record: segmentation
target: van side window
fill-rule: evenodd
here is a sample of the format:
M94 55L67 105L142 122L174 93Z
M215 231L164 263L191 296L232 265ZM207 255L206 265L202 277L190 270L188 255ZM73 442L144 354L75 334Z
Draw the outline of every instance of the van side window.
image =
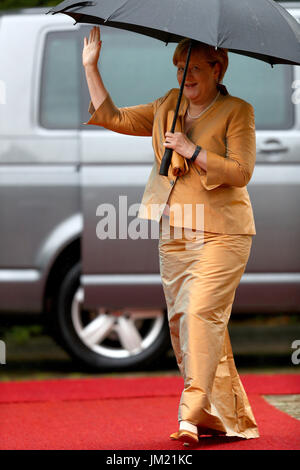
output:
M256 130L282 130L291 128L294 124L294 107L292 99L294 88L292 88L293 76L293 66L285 64L275 64L272 69L270 64L264 62L253 58L231 53L229 53L229 65L224 78L223 83L228 86L228 90L230 94L241 98L252 104L255 110Z
M48 33L46 37L42 69L42 75L40 93L40 99L39 120L41 125L46 128L53 129L78 129L80 121L80 58L78 52L78 38L75 32L57 32Z
M171 43L166 47L164 42L139 34L101 25L100 27L102 44L98 66L105 86L117 107L125 107L148 103L164 95L169 89L178 87L176 73L177 69L172 62L173 53L177 44ZM83 112L82 121L89 119L88 108L90 97L84 73L82 78L83 104ZM89 37L91 26L80 26L80 42L82 52L84 36ZM85 131L94 129L99 131L100 126L83 126Z

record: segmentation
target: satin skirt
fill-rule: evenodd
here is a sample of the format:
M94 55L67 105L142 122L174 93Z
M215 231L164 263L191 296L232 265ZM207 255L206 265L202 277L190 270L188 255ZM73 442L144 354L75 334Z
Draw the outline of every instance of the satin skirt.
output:
M171 341L179 370L184 380L184 388L181 395L178 411L178 421L185 420L197 426L199 435L218 435L235 436L249 439L259 437L258 428L249 402L235 365L227 326L229 321L236 289L245 270L252 244L252 235L222 234L170 226L163 215L160 221L159 242L159 251L160 271L167 307Z

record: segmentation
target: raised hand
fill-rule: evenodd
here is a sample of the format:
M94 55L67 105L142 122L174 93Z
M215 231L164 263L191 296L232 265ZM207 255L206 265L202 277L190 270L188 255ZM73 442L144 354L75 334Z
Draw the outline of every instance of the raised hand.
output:
M84 36L84 46L82 54L82 62L84 67L91 66L96 66L99 58L102 42L100 39L100 30L99 26L91 28L90 34L88 39Z

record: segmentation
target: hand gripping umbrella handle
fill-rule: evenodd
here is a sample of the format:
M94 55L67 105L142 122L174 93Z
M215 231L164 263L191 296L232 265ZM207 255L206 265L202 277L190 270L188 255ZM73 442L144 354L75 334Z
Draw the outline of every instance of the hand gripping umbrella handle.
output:
M174 132L180 104L184 86L186 76L190 57L193 41L191 38L189 47L185 66L182 82L180 88L180 90L176 107L175 113L171 129L172 134ZM166 148L162 159L160 167L159 174L164 176L168 176L168 170L171 163L173 149L169 148Z

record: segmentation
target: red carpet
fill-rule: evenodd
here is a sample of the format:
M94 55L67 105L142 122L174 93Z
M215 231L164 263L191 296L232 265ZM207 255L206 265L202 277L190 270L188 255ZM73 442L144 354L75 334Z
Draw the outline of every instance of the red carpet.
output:
M104 449L108 450L112 449L183 450L182 443L169 440L169 434L177 430L177 410L183 383L182 377L148 377L135 379L131 378L64 379L40 381L0 383L0 449ZM261 394L300 394L300 375L240 375L248 396L259 427L261 438L249 440L223 437L202 437L197 449L235 449L244 450L259 449L300 450L300 421L277 409L265 401Z
M183 384L183 379L179 376L171 376L169 377L118 378L106 378L66 379L59 379L39 381L5 382L0 384L0 403L70 400L88 400L127 397L179 396L182 390ZM295 394L300 393L300 375L295 374L259 375L245 375L241 374L240 377L248 394Z

